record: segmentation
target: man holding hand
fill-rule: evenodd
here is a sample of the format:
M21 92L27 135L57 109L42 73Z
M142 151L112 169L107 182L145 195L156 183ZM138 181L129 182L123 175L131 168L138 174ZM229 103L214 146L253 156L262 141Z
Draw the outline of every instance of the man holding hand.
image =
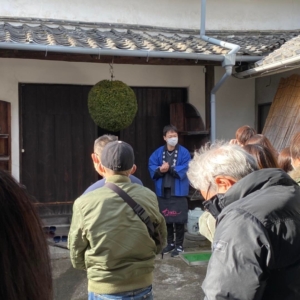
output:
M163 251L164 254L168 253L172 251L171 257L178 256L183 250L184 233L185 231L184 225L187 221L188 206L186 197L189 191L189 181L186 174L191 157L189 151L178 143L178 132L176 126L168 125L163 128L163 138L167 143L153 152L149 159L149 164L148 166L151 178L155 181L155 189L159 204L160 212L164 215L167 225L167 239L168 245ZM174 226L176 233L176 237L174 240Z

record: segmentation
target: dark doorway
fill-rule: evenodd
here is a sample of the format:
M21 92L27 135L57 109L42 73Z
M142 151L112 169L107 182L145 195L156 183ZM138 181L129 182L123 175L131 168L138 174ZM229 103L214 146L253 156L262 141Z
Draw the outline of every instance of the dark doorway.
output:
M266 103L264 104L259 104L258 107L258 126L257 131L258 133L262 133L267 117L272 103Z
M72 208L71 203L84 191L86 187L97 179L90 157L92 150L97 128L90 117L86 103L89 86L23 84L20 86L21 130L21 181L38 202L48 204L39 210L44 214L61 214L70 213Z
M21 174L21 181L38 202L44 203L41 214L60 214L71 213L72 203L89 185L97 180L98 176L93 167L90 155L93 151L93 144L95 139L108 131L97 127L89 116L87 105L87 96L91 86L32 84L20 84L20 90ZM183 88L160 88L134 87L138 103L138 113L133 123L127 128L115 134L121 139L131 144L135 151L136 163L138 167L135 175L143 181L144 185L152 189L153 185L147 169L148 159L151 153L158 147L163 144L162 133L163 126L170 123L170 103L187 102L187 90Z

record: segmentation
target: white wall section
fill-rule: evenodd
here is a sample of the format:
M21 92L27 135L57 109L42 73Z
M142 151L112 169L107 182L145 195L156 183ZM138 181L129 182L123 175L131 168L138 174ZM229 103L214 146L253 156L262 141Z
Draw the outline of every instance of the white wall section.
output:
M179 28L200 29L200 14L201 0L154 0L150 1L136 0L87 0L83 1L79 0L54 0L50 1L46 0L1 0L0 11L0 16L15 17L47 18L78 21L133 24ZM277 0L216 0L212 1L207 1L206 30L283 30L300 29L300 20L299 16L300 8L300 0L287 0L283 1Z
M255 79L240 80L230 76L220 88L216 94L216 135L217 139L222 139L229 140L235 137L235 132L240 126L247 125L255 128ZM215 80L216 84L220 80L224 73L224 68L219 67L215 69Z

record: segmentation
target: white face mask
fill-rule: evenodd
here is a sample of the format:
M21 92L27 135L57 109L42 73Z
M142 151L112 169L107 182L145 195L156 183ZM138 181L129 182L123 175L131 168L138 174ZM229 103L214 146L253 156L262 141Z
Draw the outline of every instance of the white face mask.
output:
M167 144L173 147L177 145L178 141L178 137L171 137L173 138L169 138L166 140Z

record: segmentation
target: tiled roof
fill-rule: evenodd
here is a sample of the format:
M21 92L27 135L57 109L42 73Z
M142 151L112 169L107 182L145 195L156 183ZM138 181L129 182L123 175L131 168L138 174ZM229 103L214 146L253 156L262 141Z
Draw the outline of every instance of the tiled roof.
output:
M235 70L236 72L232 75L238 78L252 78L264 76L269 76L273 74L279 73L286 72L291 70L300 68L300 35L299 35L287 41L280 48L275 50L269 54L253 64L247 64L248 68L246 70L240 69L238 66Z
M27 19L2 19L0 21L0 42L37 45L54 45L68 47L74 47L129 50L174 52L187 53L216 54L226 54L229 50L201 40L199 36L199 30L190 30L131 25L72 22L53 20ZM300 31L286 32L288 31L276 32L240 32L224 31L220 32L212 31L207 31L205 35L221 40L241 46L241 50L236 55L265 56L280 48L284 43L292 40L295 36L299 39Z
M285 43L279 48L281 49L277 49L261 60L255 63L256 66L266 66L287 59L299 56L299 60L300 58L300 33L299 35L291 39Z

